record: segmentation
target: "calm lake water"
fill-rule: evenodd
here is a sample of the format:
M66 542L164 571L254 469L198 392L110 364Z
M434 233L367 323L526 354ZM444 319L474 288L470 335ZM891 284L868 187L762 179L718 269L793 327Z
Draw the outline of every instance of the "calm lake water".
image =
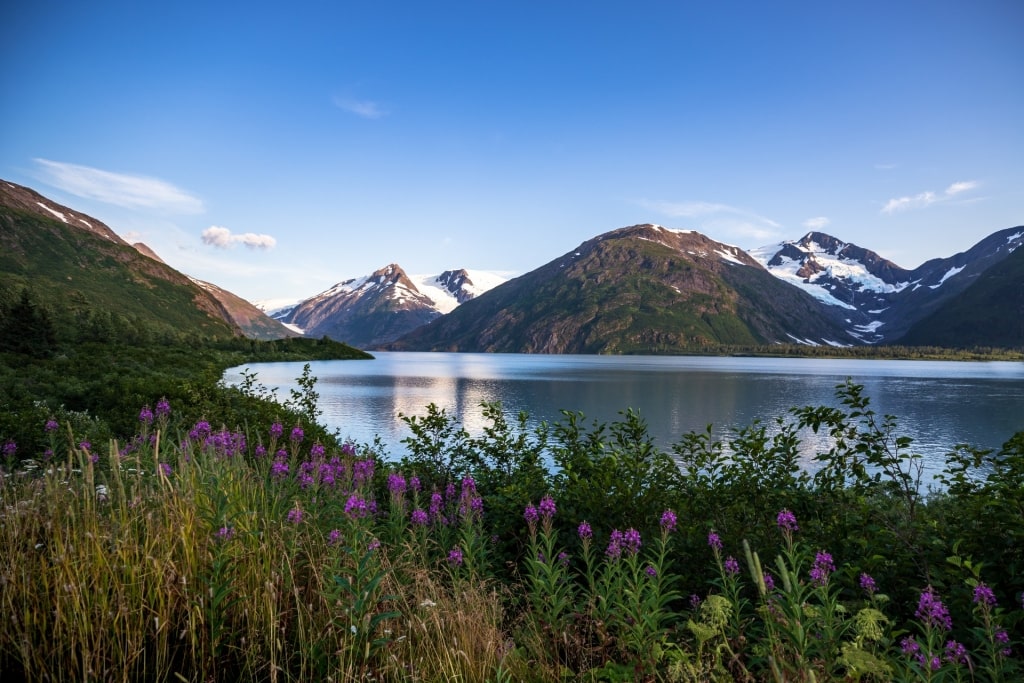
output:
M378 434L392 457L403 455L402 439L410 435L398 414L423 415L431 402L457 416L468 432L478 434L483 424L480 402L499 401L511 416L526 410L532 423L558 421L561 410L582 411L589 422L615 420L626 408L633 408L648 422L652 436L663 446L676 442L683 433L713 425L715 433L725 435L729 429L786 415L790 407L809 405L837 405L834 388L848 377L863 386L877 415L896 415L900 434L914 438L914 449L935 466L957 442L996 449L1024 426L1024 363L707 357L596 356L448 353L375 352L376 359L367 361L323 361L310 363L320 397L323 424L358 443L370 442ZM224 378L229 385L241 381L243 368L256 373L258 383L275 390L280 399L288 398L304 363L263 363L229 369Z

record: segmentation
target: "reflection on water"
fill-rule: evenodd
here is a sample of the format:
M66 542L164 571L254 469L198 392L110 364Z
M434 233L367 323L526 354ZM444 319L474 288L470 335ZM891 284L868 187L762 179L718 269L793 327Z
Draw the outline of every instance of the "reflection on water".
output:
M666 447L688 431L703 431L710 423L717 434L761 420L768 424L798 405L836 405L835 386L849 377L863 385L877 415L893 414L898 417L899 434L914 438L914 450L936 462L959 442L996 449L1015 432L1024 429L1024 363L684 357L557 356L500 354L379 353L373 361L329 361L311 363L325 424L357 442L369 442L378 434L392 455L402 455L401 440L410 435L398 415L422 415L431 402L458 418L470 434L479 434L483 426L480 404L499 401L510 415L526 410L533 424L560 420L562 410L579 411L590 420L606 422L618 419L620 412L632 407L645 419L656 442ZM225 382L240 382L242 368L256 372L258 381L287 397L302 372L303 363L266 363L228 370ZM807 434L807 457L828 446Z

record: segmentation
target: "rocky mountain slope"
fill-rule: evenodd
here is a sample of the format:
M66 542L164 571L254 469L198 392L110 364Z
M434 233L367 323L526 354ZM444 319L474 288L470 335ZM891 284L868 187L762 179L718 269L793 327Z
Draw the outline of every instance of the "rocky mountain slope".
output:
M846 345L859 341L845 330L843 320L809 295L775 277L741 249L717 242L696 232L670 230L647 223L616 230L597 237L541 267L493 289L395 342L389 348L417 350L477 351L553 353L667 353L712 349L725 345L751 345L787 342Z
M275 318L310 336L325 336L362 348L377 348L453 310L501 281L494 274L470 272L463 269L446 271L436 276L409 277L398 264L391 264L366 276L347 280L290 308L275 313Z
M800 239L753 250L750 254L777 277L806 291L828 306L842 311L851 333L864 343L896 343L919 321L958 297L980 277L1015 251L1024 241L1024 228L1011 228L994 233L966 251L947 258L933 259L912 270L906 270L866 249L819 232L810 232Z

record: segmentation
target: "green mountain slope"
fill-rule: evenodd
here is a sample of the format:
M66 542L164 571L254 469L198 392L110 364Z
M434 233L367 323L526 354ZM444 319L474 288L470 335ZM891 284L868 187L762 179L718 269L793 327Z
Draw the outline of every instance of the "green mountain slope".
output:
M143 244L129 245L100 221L54 202L28 188L0 180L0 303L10 302L14 292L25 287L31 289L38 302L61 313L56 321L71 324L100 319L100 326L139 326L150 333L160 329L172 334L229 335L241 334L249 338L269 340L297 335L247 301L212 284L194 280L170 267Z
M140 253L99 222L50 201L26 188L0 181L0 298L8 304L19 297L22 289L30 290L35 303L51 311L57 328L94 327L97 335L115 334L231 336L241 332L237 326L225 320L223 306L208 292L184 275L164 264Z
M961 293L913 326L897 343L909 346L925 345L952 348L993 347L1016 349L1024 349L1024 248L1018 248L1003 260L981 273L974 282Z
M397 341L390 349L556 353L672 353L711 350L724 346L795 342L850 344L854 342L822 306L811 297L774 277L743 251L711 240L699 233L670 231L654 225L639 225L613 231L582 244L579 248L529 273L497 287Z

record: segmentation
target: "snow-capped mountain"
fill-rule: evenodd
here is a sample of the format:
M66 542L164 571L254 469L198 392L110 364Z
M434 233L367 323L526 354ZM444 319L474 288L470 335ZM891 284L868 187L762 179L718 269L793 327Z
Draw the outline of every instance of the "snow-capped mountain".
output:
M979 275L1009 255L1024 242L1024 230L1012 228L992 234L967 251L948 258L930 260L913 270L906 270L869 250L820 232L809 232L800 239L751 250L749 254L777 277L804 290L828 306L843 310L850 334L867 344L894 343L917 322L974 283Z
M376 348L454 309L458 306L504 281L499 275L482 271L450 270L437 275L409 277L398 264L391 264L368 275L342 281L327 290L287 308L283 308L272 314L276 319L296 330L313 337L327 336L362 348Z

